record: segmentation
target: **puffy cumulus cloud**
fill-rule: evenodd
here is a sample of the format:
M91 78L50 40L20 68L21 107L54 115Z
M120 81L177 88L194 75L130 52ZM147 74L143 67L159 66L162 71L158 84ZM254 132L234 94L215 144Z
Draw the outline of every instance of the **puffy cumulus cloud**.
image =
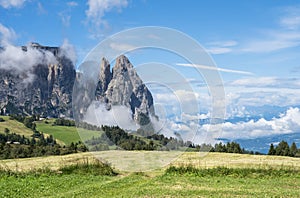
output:
M70 43L66 38L63 43L60 47L60 54L58 55L63 56L64 56L70 59L74 65L76 64L77 60L77 55L75 47L71 44Z
M252 120L245 122L240 122L236 123L226 122L223 124L219 124L219 127L222 127L222 132L220 135L221 138L236 139L244 139L255 138L274 135L283 134L296 133L300 131L300 108L290 108L283 114L281 114L279 118L274 118L270 120L265 120L267 119L262 118L256 121ZM207 124L200 127L203 131L207 130L211 125ZM217 132L216 130L212 132Z
M205 114L201 114L199 113L195 115L188 114L182 113L182 118L184 121L201 120L209 119L210 117L210 113Z
M100 23L101 23L102 18L105 14L107 12L114 8L120 9L124 7L127 7L128 3L127 0L88 0L88 10L86 11L86 15L90 18L92 18L96 20Z
M8 9L13 7L18 8L22 7L25 2L25 0L0 0L0 4L3 8Z
M128 5L128 1L126 0L88 0L87 4L88 6L88 10L86 10L87 21L91 26L91 33L92 33L91 37L98 38L101 31L102 33L101 28L103 28L108 27L108 23L103 18L107 12L109 12L113 10L113 9L117 9L119 12Z
M179 134L182 139L186 141L192 141L199 144L204 143L209 143L213 144L218 142L218 139L222 138L231 139L252 139L262 137L277 135L296 133L300 133L300 108L289 108L286 112L280 115L279 117L268 120L262 118L256 121L254 120L239 122L236 123L228 122L217 124L210 123L204 124L200 124L200 119L210 119L210 115L201 114L195 115L184 114L179 118L172 120L167 120L164 124L163 129L169 129L170 132L166 133L166 131L162 130L163 134L170 136L176 136L173 134Z

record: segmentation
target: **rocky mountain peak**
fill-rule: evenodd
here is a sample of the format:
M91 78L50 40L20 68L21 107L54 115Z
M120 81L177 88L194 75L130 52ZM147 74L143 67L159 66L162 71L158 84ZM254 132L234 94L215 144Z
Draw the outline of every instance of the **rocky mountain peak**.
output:
M102 58L100 75L96 91L96 100L104 103L109 111L112 105L121 105L129 107L131 109L133 118L137 123L141 124L140 120L142 115L147 117L154 116L155 114L153 106L153 98L150 92L138 75L133 66L130 62L126 56L122 55L117 58L111 74L110 70L110 66L105 58Z
M110 82L112 78L112 74L110 70L110 65L108 61L108 60L103 57L101 62L100 69L99 79L97 87L96 95L101 96L97 98L99 99L105 95L105 91L107 90L108 85Z
M150 122L150 117L155 115L153 104L153 98L150 92L137 73L135 69L126 56L122 55L117 58L112 69L109 61L103 57L101 61L97 84L87 75L76 73L73 63L69 58L60 55L61 48L57 47L43 46L37 43L33 43L29 46L24 46L19 48L30 57L32 50L43 55L50 55L54 62L39 62L31 64L29 73L17 73L12 70L4 69L0 67L0 114L26 114L24 115L38 114L44 117L77 116L77 119L85 114L89 104L95 100L105 104L106 109L110 111L113 106L126 106L131 110L133 119L142 126ZM30 77L31 80L24 84L24 80ZM21 61L17 67L24 67Z
M129 70L133 68L133 65L132 65L127 57L123 55L119 55L121 56L117 57L115 65L113 69L113 73L123 72L127 72Z

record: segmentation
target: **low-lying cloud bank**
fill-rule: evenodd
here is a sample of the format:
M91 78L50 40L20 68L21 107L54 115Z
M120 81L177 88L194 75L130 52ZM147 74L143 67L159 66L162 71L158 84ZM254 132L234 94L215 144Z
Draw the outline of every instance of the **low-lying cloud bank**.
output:
M118 126L121 128L128 130L136 130L140 127L133 121L131 111L128 107L124 106L112 106L111 110L106 110L105 104L101 104L101 103L97 101L93 101L88 108L86 113L83 119L83 121L96 125L101 126L101 125L114 126Z
M236 139L249 139L267 136L283 134L300 133L300 108L290 108L283 114L281 114L278 118L274 118L270 120L266 120L264 117L256 121L252 120L245 122L240 122L236 123L226 122L219 127L222 127L222 132L219 138ZM206 125L201 126L201 130L206 131L211 126L208 124L204 124ZM216 130L211 132L217 132Z
M27 51L22 50L22 48L11 45L7 45L5 46L4 46L2 51L0 51L0 68L2 69L13 70L17 72L22 72L30 70L35 66L41 64L57 64L57 61L55 57L52 52L46 51L41 51L36 49L29 46L27 47Z

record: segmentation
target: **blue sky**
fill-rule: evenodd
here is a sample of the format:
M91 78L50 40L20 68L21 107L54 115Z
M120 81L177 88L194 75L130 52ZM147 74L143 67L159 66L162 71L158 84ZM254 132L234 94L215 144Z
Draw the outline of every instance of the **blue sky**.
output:
M290 1L194 1L167 0L159 2L155 1L139 0L134 1L118 0L105 1L97 6L86 1L58 1L16 0L12 1L1 0L0 6L0 23L16 33L13 43L17 45L23 45L31 41L35 41L45 45L61 45L64 39L68 39L76 48L78 55L78 63L82 60L85 54L101 40L114 33L129 28L141 26L162 26L176 29L189 35L195 39L210 52L219 67L249 71L258 76L268 75L281 77L292 76L297 77L299 73L299 37L300 27L299 20L300 2Z
M77 53L77 66L94 46L107 37L125 29L143 26L161 26L176 29L190 36L200 43L210 54L218 67L225 69L252 73L250 75L233 72L221 72L221 76L224 82L226 97L227 117L239 117L260 116L263 120L250 122L246 121L238 124L228 123L225 128L229 134L223 137L231 136L231 131L245 130L245 134L236 135L240 138L247 137L257 137L268 134L286 134L300 131L300 101L299 97L300 73L300 1L290 1L258 0L246 1L230 0L226 1L220 0L202 1L186 0L166 0L162 1L148 0L91 0L87 1L37 0L0 0L0 38L2 43L9 43L15 45L25 45L31 41L38 42L43 45L60 46L66 40L74 47ZM269 120L262 114L256 115L254 110L267 105L281 108ZM195 84L196 96L204 107L209 102L209 96L199 83ZM152 52L147 56L132 56L131 61L135 64L140 64L144 58L159 57L159 53ZM168 103L171 96L160 93L156 97L163 102ZM198 80L193 78L192 72L182 69L191 82ZM161 56L160 58L169 58L172 63L172 56ZM183 89L179 94L189 94Z

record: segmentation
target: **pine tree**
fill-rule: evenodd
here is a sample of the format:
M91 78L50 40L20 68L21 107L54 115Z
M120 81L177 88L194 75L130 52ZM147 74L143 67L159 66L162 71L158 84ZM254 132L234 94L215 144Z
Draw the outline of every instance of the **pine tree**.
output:
M290 149L288 143L285 141L281 141L276 148L276 155L285 156L289 156L290 152Z
M275 155L276 153L276 151L273 144L271 143L268 153L268 155Z
M297 147L295 143L296 142L293 142L290 148L290 156L293 157L296 155L297 151Z

